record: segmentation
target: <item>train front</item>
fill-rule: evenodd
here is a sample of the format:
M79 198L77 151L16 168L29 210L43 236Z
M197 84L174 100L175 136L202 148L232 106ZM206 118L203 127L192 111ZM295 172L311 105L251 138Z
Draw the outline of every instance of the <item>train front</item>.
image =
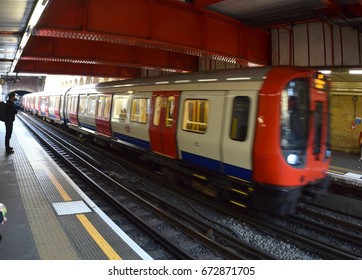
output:
M327 173L331 154L329 142L329 94L330 82L324 74L310 70L298 68L277 67L272 69L268 74L259 95L258 113L253 154L254 163L253 168L253 179L254 183L253 206L258 209L280 215L293 213L298 203L303 196L318 196L326 193L329 186L329 179Z

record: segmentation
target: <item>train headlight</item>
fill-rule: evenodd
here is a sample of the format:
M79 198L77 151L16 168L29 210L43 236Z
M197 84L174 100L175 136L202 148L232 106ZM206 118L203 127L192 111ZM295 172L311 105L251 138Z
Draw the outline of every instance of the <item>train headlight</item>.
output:
M300 163L300 157L296 154L290 154L287 156L287 160L288 164L292 165L296 165Z

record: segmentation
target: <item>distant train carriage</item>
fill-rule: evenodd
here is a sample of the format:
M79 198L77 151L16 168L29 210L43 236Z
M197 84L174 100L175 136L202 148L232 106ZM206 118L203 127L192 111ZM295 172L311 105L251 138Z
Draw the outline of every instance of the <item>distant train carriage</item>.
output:
M39 96L41 102L40 109L41 115L51 118L63 114L66 123L71 129L94 138L108 141L112 145L118 143L125 144L147 152L148 158L161 164L172 174L171 169L187 173L197 180L196 188L212 196L225 199L238 206L245 207L250 198L255 208L278 214L292 213L302 195L317 195L325 192L328 187L327 169L330 161L329 138L329 82L325 75L309 69L294 67L268 67L264 68L237 69L172 75L160 77L111 82L76 87L64 92L58 100L64 105L57 106L59 114L52 108L54 94L39 93L30 95Z

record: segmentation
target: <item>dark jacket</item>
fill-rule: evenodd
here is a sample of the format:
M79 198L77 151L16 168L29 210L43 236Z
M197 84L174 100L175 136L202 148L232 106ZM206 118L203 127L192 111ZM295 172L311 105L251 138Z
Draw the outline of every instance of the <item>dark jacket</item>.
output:
M15 120L15 116L17 113L17 109L15 107L14 102L9 99L8 101L7 99L6 108L6 121L13 121Z

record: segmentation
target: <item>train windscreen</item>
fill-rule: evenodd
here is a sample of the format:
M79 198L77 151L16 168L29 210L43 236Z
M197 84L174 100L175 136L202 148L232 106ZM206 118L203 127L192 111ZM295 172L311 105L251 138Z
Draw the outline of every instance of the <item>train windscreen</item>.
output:
M281 99L281 145L283 150L297 150L301 151L306 149L307 145L308 132L309 92L309 79L299 78L290 81L282 92Z

